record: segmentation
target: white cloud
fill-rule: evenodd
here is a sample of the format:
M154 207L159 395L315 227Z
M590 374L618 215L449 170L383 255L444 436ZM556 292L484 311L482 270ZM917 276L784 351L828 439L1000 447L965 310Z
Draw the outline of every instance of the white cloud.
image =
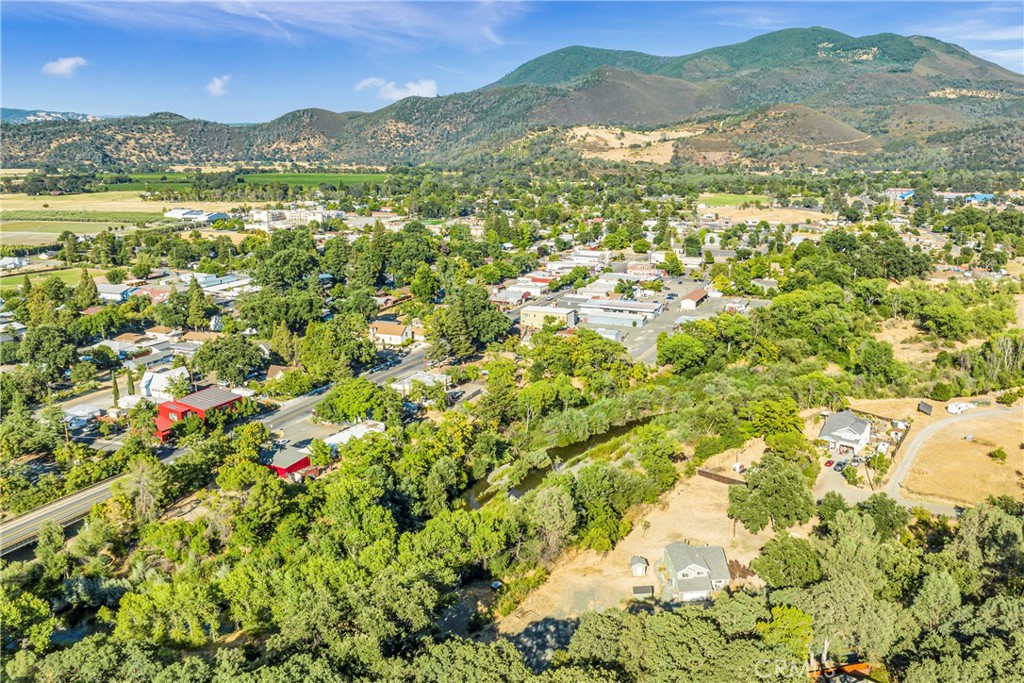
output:
M224 75L213 77L205 87L204 89L210 96L217 97L224 95L227 91L226 89L231 77L229 73Z
M79 55L72 57L63 57L47 63L42 66L42 73L47 75L66 78L72 77L77 69L88 64L87 60Z
M973 51L976 55L984 59L1000 65L1017 73L1024 71L1024 47L1015 47L1017 48L999 49L980 49Z
M424 79L408 82L403 86L399 86L393 81L388 81L379 77L369 77L358 83L355 88L358 92L367 89L374 89L382 99L392 101L412 96L433 97L437 96L437 82L432 79Z
M361 42L400 46L412 49L425 42L476 47L503 44L500 28L529 11L528 4L512 0L496 2L424 2L396 1L313 2L282 0L224 0L217 2L123 0L119 2L98 2L94 0L63 0L58 2L15 3L17 12L45 11L46 16L60 15L125 28L148 29L158 25L164 30L178 29L212 35L243 33L298 43L306 36L317 34Z
M960 44L967 41L1019 41L1024 34L1024 26L1019 23L1009 23L1001 22L996 19L988 20L973 18L965 18L964 20L938 25L921 25L914 27L914 32L930 37L934 37Z

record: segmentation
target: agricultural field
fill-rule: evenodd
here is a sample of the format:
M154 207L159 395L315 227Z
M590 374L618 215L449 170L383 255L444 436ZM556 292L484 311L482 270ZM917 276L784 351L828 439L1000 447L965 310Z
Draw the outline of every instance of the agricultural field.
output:
M371 173L260 173L243 175L245 182L253 184L267 184L278 182L291 186L300 185L307 187L315 187L321 184L326 184L338 187L344 185L348 186L371 182L382 182L387 179L387 174Z
M7 245L26 245L31 246L53 243L61 233L68 231L78 234L95 234L112 228L120 234L136 229L131 225L126 226L124 222L93 221L5 220L0 223L0 242Z
M81 268L65 268L67 269L47 270L28 273L30 280L33 284L45 280L54 275L58 277L66 284L70 286L76 286L81 278ZM19 286L23 283L24 274L6 276L0 279L0 287L8 287ZM105 282L105 270L95 269L88 269L91 276L98 282Z

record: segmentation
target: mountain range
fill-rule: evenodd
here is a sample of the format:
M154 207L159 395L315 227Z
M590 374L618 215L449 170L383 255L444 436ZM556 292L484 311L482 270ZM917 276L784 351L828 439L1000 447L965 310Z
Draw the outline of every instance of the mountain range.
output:
M113 117L73 112L61 112L41 110L30 110L0 107L0 121L7 123L13 123L17 124L50 121L97 121Z
M1024 168L1024 77L973 55L957 46L928 37L885 34L856 38L824 27L780 30L741 43L676 57L576 46L564 48L529 61L496 82L474 91L432 98L408 97L375 112L332 112L322 109L299 109L267 123L231 126L164 113L97 121L54 120L13 125L5 120L0 150L7 166L86 163L108 166L160 163L290 161L368 163L428 162L454 165L520 149L518 142L544 135L550 149L566 149L587 156L664 162L674 158L705 164L745 164L758 167L807 166L903 165L913 167Z

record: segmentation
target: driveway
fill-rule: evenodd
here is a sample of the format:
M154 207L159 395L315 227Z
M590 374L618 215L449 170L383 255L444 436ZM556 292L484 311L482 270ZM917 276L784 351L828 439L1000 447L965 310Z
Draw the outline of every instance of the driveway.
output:
M912 469L914 461L923 445L940 430L954 424L978 418L1001 416L1012 412L1012 408L996 407L979 410L972 410L959 415L952 415L934 422L914 434L913 429L909 441L905 443L903 452L891 473L888 482L881 490L905 507L922 507L933 513L957 517L963 509L955 506L929 502L907 497L903 493L903 484ZM813 491L818 500L827 492L834 491L842 495L849 503L856 504L862 502L877 491L864 490L850 486L840 474L829 469L822 472Z

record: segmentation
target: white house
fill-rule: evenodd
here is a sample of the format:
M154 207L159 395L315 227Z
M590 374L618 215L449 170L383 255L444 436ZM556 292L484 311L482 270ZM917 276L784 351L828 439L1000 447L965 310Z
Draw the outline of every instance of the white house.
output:
M852 411L847 410L830 415L825 421L818 438L828 443L831 452L841 455L858 455L866 445L871 436L871 425L870 421L856 416Z
M21 257L4 257L0 258L0 270L14 270L28 265L28 260Z
M385 346L399 346L407 341L412 339L413 333L410 327L404 324L386 321L375 321L369 325L369 338L373 341Z
M667 546L664 551L663 562L674 598L685 601L706 600L710 599L713 592L721 590L728 586L731 576L724 550L717 546L692 546L685 543L676 542Z
M126 301L137 288L132 286L122 284L118 285L103 283L96 284L98 296L101 300L122 303Z
M140 382L140 394L144 397L162 400L171 400L175 398L170 391L170 384L176 379L184 377L188 379L189 375L185 366L176 368L145 372Z

